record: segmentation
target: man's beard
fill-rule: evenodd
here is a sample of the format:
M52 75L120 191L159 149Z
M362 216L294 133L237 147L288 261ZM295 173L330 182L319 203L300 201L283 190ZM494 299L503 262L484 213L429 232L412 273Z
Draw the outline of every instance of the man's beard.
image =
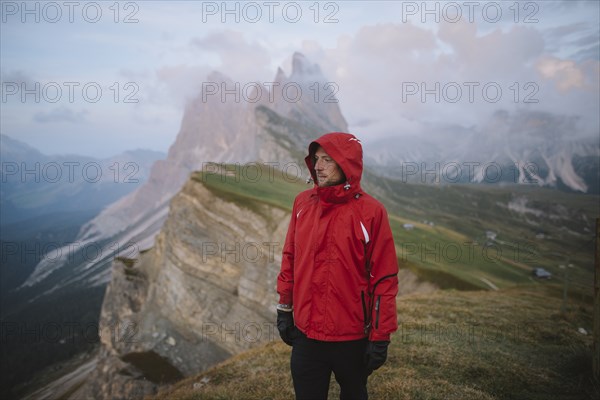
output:
M336 181L329 181L326 177L325 180L323 184L317 175L317 180L319 188L320 187L326 187L339 185L344 183L346 179L345 178L344 176L340 177L341 178Z

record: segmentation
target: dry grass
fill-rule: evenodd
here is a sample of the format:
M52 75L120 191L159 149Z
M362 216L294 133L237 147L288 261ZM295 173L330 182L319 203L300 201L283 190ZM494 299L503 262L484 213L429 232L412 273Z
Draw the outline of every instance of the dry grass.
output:
M536 400L598 398L598 388L594 386L591 376L591 336L578 333L580 326L591 333L592 321L592 304L571 303L571 312L560 314L560 301L547 286L538 286L489 292L444 291L433 294L412 296L399 300L399 329L394 336L386 365L374 373L369 380L369 392L372 399L453 399L460 400L511 399ZM294 397L289 369L290 348L278 341L237 356L199 375L188 378L160 392L156 398L176 400L223 399L290 399ZM339 398L339 389L333 380L330 389L330 399Z

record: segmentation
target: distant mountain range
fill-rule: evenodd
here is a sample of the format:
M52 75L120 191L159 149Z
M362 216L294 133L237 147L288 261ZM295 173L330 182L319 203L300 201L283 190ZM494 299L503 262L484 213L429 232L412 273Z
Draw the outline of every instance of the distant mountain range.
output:
M447 184L454 183L487 183L518 184L553 187L561 190L600 194L600 136L595 138L574 138L576 119L561 117L542 112L519 111L514 113L498 110L485 126L466 128L454 126L432 127L432 131L425 136L402 136L365 143L365 163L380 174L406 182Z
M148 178L151 165L156 161L164 157L164 153L147 150L139 150L128 151L109 158L103 159L77 155L47 155L32 147L1 133L0 138L1 181L0 198L0 214L1 226L38 216L61 212L92 211L98 212L103 208L142 185Z

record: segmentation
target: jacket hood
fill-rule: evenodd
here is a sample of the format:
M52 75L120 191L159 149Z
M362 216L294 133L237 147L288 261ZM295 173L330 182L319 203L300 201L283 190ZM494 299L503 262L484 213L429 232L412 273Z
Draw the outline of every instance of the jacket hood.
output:
M336 132L332 132L324 135L309 144L308 151L308 156L305 157L305 162L311 175L313 181L317 187L317 178L314 166L314 155L319 145L331 156L340 167L346 176L346 182L341 185L332 186L335 187L343 186L343 191L347 194L354 194L361 191L360 184L363 168L363 155L361 141L353 135L348 133ZM326 188L317 188L321 190Z

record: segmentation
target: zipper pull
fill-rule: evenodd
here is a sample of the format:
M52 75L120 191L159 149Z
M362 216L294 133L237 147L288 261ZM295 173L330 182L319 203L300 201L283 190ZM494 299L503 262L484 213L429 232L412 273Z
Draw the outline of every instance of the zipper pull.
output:
M379 321L379 309L381 296L380 294L377 298L376 304L375 307L376 314L375 325L375 329L378 329Z

